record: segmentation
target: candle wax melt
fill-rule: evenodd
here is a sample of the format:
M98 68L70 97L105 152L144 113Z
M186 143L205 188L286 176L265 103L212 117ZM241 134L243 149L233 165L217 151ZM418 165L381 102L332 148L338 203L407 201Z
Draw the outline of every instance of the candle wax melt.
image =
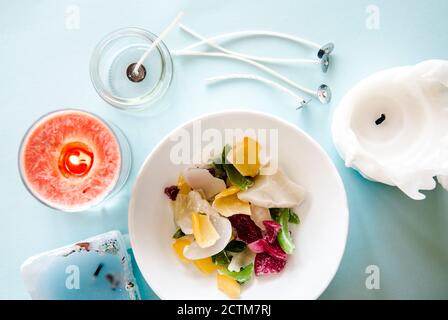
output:
M337 149L348 167L352 167L360 171L362 175L369 179L398 187L411 198L418 200L424 199L425 195L419 190L430 190L436 187L435 176L446 185L448 171L448 60L429 60L416 65L393 68L376 73L361 81L348 92L334 112L332 128L333 139Z
M79 242L74 244L47 252L28 258L21 267L21 271L25 286L33 299L46 300L85 300L89 299L102 300L133 300L140 299L140 294L133 275L131 261L126 249L124 240L120 232L112 231Z
M76 110L66 110L53 113L39 120L29 131L23 142L20 155L22 176L27 187L39 200L53 207L64 210L68 210L91 206L98 203L107 196L114 187L119 177L121 162L120 146L113 132L103 121L89 113Z

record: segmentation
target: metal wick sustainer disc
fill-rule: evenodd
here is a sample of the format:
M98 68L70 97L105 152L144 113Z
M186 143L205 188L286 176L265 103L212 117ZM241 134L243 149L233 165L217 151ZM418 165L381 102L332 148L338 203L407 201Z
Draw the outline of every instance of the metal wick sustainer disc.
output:
M321 67L323 72L326 73L328 70L330 63L330 58L329 54L324 54L321 59Z
M322 58L325 54L330 55L331 53L334 49L334 44L332 43L328 43L324 45L319 49L317 56L318 56L318 58L322 59Z
M327 85L323 84L319 86L317 90L317 96L318 98L321 103L326 104L330 102L332 96L330 88Z
M134 72L134 69L136 65L136 63L133 63L129 65L126 71L126 74L129 80L133 82L140 82L144 80L147 72L145 67L141 64L138 69L137 72Z

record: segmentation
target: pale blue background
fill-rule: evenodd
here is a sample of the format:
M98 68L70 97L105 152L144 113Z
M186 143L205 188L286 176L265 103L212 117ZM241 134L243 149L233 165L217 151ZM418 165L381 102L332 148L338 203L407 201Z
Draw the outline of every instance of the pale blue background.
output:
M448 1L397 1L264 0L116 1L107 0L35 1L0 1L0 225L0 298L28 298L19 274L19 266L28 256L113 229L127 233L127 210L131 187L138 169L149 152L172 129L195 116L237 106L268 112L281 117L304 129L326 149L336 164L346 186L350 208L350 230L345 254L338 273L322 298L362 298L448 298L448 194L439 187L428 195L427 201L412 201L396 189L364 180L358 173L344 167L332 144L329 130L332 111L345 92L360 79L377 70L398 65L415 63L430 58L447 59ZM296 112L290 98L259 83L241 81L208 88L203 83L204 77L232 72L256 71L237 62L208 59L175 59L174 103L172 108L153 118L140 118L121 113L108 106L95 92L89 78L89 61L94 45L107 33L120 27L140 26L158 34L182 8L185 12L184 22L205 35L245 29L263 29L288 32L319 42L335 41L334 64L325 77L314 67L293 67L280 69L295 80L313 87L324 80L334 91L333 103L327 106L314 103L306 110ZM36 118L51 110L67 107L80 107L98 114L120 126L127 135L132 145L134 160L130 179L122 192L99 211L76 214L55 212L40 204L28 194L20 181L16 163L18 146L25 131ZM258 40L234 45L251 52L259 49L274 54L284 55L295 52L295 47L282 43ZM372 263L381 268L381 290L367 290L365 286L365 269ZM80 5L80 30L66 30L65 25L65 10L69 4ZM378 5L381 16L381 30L369 30L365 27L366 7L370 4ZM177 49L191 42L190 37L177 30L166 41L170 49ZM155 297L142 278L138 276L145 299Z

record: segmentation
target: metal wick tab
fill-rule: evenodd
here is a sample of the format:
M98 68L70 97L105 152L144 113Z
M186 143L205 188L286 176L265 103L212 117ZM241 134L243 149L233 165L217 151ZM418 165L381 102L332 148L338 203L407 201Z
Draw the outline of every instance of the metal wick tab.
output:
M334 49L334 44L330 42L324 45L319 49L317 54L318 58L322 59L324 56L325 55L330 55Z
M329 67L330 63L330 55L325 53L322 57L321 60L321 68L324 73L326 73Z
M141 64L136 71L135 73L134 70L137 63L133 63L129 65L126 71L127 78L131 81L137 83L142 81L145 79L147 72L145 67Z
M330 89L331 88L324 84L320 85L315 93L315 94L321 103L326 104L330 102L331 100L332 94Z

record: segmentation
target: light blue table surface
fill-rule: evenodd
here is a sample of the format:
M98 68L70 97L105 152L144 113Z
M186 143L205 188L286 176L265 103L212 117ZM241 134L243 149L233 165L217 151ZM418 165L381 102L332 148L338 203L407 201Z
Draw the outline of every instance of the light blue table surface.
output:
M350 209L350 228L345 254L337 274L321 298L328 299L448 298L448 193L440 187L427 194L427 199L419 202L411 200L395 188L367 181L353 170L345 168L332 143L330 132L331 114L346 91L359 80L377 70L434 58L448 59L448 1L343 0L275 0L217 1L205 0L113 1L109 0L17 1L0 0L0 214L0 299L28 299L18 268L28 256L114 229L127 233L127 210L131 189L140 165L158 142L173 129L187 120L205 113L237 107L262 111L276 115L302 128L321 144L335 162L346 187ZM215 59L174 59L175 79L172 87L173 105L170 109L153 117L137 117L117 111L105 103L95 92L89 77L89 60L95 44L106 34L115 29L128 26L138 26L159 33L180 10L186 11L183 22L205 35L248 29L262 29L292 33L320 43L332 40L336 46L331 70L325 76L315 67L283 67L278 69L299 82L314 87L322 81L332 86L334 96L331 105L312 104L305 110L295 112L293 101L287 96L262 84L242 81L207 88L203 81L206 77L234 72L259 72L238 62ZM78 214L56 212L42 205L29 195L20 181L17 165L17 154L20 141L27 128L42 114L59 108L78 107L97 113L121 127L130 140L133 156L133 166L130 178L122 192L100 209ZM265 52L280 55L297 52L297 47L276 40L257 40L232 44L248 52ZM368 290L365 285L366 269L371 264L380 268L380 290ZM170 49L178 49L192 42L192 38L176 29L165 41ZM71 5L75 5L80 14L80 29L65 28ZM375 5L380 15L379 29L368 29L370 10L368 5ZM157 298L135 268L139 284L146 299Z

